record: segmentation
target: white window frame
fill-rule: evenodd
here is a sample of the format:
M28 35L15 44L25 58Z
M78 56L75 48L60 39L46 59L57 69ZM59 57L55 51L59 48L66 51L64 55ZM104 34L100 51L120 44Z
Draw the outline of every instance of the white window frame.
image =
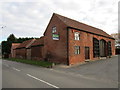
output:
M74 54L77 54L75 55L80 54L80 46L74 46Z
M80 40L80 33L78 32L74 32L74 40Z
M53 28L52 26L52 33L53 33L57 32L56 27L55 25Z

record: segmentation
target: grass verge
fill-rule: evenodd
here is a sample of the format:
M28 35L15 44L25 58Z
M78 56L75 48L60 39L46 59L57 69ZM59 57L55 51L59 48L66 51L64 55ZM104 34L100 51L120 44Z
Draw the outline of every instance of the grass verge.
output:
M5 59L7 60L19 62L23 63L28 64L39 66L50 68L52 67L52 63L51 62L41 61L32 60L22 59L10 58L9 59Z

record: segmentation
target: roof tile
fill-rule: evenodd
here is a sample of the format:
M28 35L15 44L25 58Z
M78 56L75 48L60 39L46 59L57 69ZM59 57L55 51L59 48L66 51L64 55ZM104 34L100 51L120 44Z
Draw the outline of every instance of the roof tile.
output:
M33 43L32 44L31 46L43 45L44 43L44 37L45 36L41 37Z
M29 47L30 43L31 45L34 40L35 42L35 39L32 39L25 41L18 46L17 49L20 48L25 48Z
M101 35L112 38L111 36L102 30L88 25L86 24L84 24L75 20L71 19L61 15L54 13L54 15L55 15L69 27L71 27L83 30L89 32L90 32Z

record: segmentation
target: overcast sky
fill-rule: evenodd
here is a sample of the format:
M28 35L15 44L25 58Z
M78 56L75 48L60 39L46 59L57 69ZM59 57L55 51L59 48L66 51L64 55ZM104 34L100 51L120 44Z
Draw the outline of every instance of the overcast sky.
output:
M42 36L46 28L53 13L57 13L62 15L76 20L80 22L85 23L92 26L102 29L108 33L109 34L118 32L118 1L120 0L1 0L0 3L0 26L6 26L6 27L2 29L0 27L0 34L2 34L2 39L1 37L0 41L4 40L12 33L17 37L38 37Z

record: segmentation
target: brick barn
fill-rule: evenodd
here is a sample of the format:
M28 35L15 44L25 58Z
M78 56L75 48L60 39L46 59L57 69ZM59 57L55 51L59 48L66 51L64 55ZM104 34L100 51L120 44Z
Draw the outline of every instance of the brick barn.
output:
M12 43L11 50L11 57L14 58L16 57L16 50L15 49L21 44L19 43Z
M108 34L102 30L88 25L82 23L66 17L59 15L54 13L44 33L44 58L47 58L48 61L50 61L58 63L69 64L67 65L75 64L87 61L99 59L102 57L109 57L113 55L115 55L115 42L114 38L113 38Z
M29 48L32 43L34 43L35 39L31 39L26 41L25 41L18 46L15 50L16 50L16 58L27 59L31 59L31 49Z
M43 59L44 49L44 37L39 37L41 38L37 40L33 43L32 44L30 48L31 48L31 59L34 60L45 60Z

